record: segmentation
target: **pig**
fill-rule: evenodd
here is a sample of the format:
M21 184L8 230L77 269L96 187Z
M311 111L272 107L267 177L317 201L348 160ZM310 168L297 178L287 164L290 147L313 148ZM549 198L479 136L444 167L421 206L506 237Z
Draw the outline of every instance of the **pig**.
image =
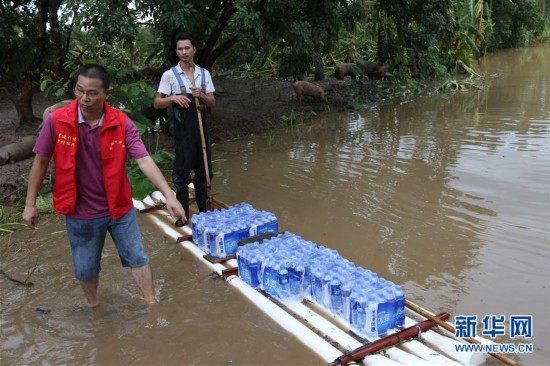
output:
M45 121L49 114L50 113L54 110L64 107L71 103L74 100L64 100L62 101L57 103L53 105L46 108L43 113L43 122Z
M302 96L310 96L323 102L328 103L328 101L326 97L325 92L321 87L306 81L298 81L293 84L293 87L297 97L297 100L301 102L302 100Z
M355 64L349 63L342 63L335 67L335 75L336 79L343 80L346 76L350 76L351 79L354 80L358 77L362 78L364 76L362 70L358 68Z
M365 75L372 79L382 79L386 74L389 68L390 64L386 63L382 66L375 62L369 61L359 60L356 65L363 71Z
M52 111L66 106L72 102L74 100L64 100L62 101L57 103L53 105L48 107L44 110L43 115L42 123L38 126L37 131L40 132L42 128L44 123L45 123L48 116Z

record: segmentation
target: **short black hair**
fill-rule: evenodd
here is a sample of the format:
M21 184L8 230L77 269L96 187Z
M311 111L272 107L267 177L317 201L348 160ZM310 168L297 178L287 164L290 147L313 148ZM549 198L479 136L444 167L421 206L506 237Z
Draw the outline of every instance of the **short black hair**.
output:
M189 40L192 46L195 47L195 44L193 38L189 33L181 32L177 34L175 38L175 42L174 45L176 46L178 41Z
M101 65L93 63L88 63L81 66L77 71L75 78L75 83L80 75L89 78L97 78L102 80L102 86L105 90L109 89L111 78L109 73L106 68Z

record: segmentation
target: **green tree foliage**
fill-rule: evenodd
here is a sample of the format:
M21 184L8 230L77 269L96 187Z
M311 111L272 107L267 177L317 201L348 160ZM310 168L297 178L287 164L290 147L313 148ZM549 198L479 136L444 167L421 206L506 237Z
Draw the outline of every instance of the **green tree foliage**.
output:
M166 59L173 63L177 62L176 56L174 52L175 47L174 40L176 34L183 31L192 34L199 51L195 60L204 67L211 69L217 58L238 41L238 35L222 39L223 32L232 17L238 9L235 1L169 0L165 1L153 0L140 0L135 2L137 8L143 17L150 20L150 22L160 35L160 42L164 47L164 52Z
M429 78L437 78L446 74L447 50L453 35L458 29L457 23L451 12L452 0L399 1L377 0L377 6L381 13L379 19L380 24L378 30L378 52L380 60L390 60L393 69L403 75L409 74L414 77Z
M545 26L549 27L550 19L550 5L547 0L492 0L491 5L492 13L494 21L494 33L489 45L489 49L493 50L518 47L526 45L530 43L543 33Z
M338 39L340 29L351 29L357 20L361 18L363 7L361 1L284 1L280 0L264 1L253 0L233 1L192 1L174 0L168 1L144 0L135 3L145 16L151 17L153 25L161 34L166 56L171 62L176 63L173 40L178 31L187 31L194 36L198 49L197 62L210 70L219 57L231 51L236 62L252 62L259 51L270 53L281 75L298 77L309 73L312 68L322 69L322 55L332 49Z
M357 22L365 17L365 8L361 1L312 1L271 1L267 2L264 14L264 30L261 41L265 43L275 43L280 51L278 60L280 75L284 77L291 76L297 78L309 74L312 66L315 70L315 80L323 79L323 56L333 51L339 39L341 30L350 31L354 29Z
M490 9L487 4L482 0L468 0L467 2L455 3L452 11L458 25L457 30L454 34L448 52L449 57L447 66L451 66L454 64L465 65L470 68L474 60L478 59L484 54L493 29Z
M472 61L484 54L486 46L495 49L521 46L532 42L545 31L549 32L550 7L547 0L378 0L374 1L346 0L209 0L11 0L0 2L0 88L17 109L20 124L35 121L32 109L32 88L41 73L68 86L67 80L77 63L91 59L125 72L131 70L117 85L136 82L142 77L137 70L144 66L160 66L168 62L175 63L173 39L176 33L185 30L194 35L198 48L197 63L215 72L240 68L262 68L270 72L266 75L298 78L314 73L317 79L323 78L323 67L341 60L352 62L362 58L392 63L391 71L396 77L437 78L453 70L459 65L472 66Z
M528 44L538 37L550 23L547 0L467 0L455 1L449 0L403 1L377 0L377 6L381 14L375 22L377 27L379 58L392 60L393 70L404 76L408 74L414 77L425 78L438 78L456 69L457 65L464 69L472 65L473 61L482 56L487 48L495 49L522 46Z
M60 1L52 0L15 0L0 2L0 86L5 95L11 100L17 110L20 124L32 123L34 119L32 108L32 81L36 79L48 49L50 39L47 28L50 19L57 19L57 12Z

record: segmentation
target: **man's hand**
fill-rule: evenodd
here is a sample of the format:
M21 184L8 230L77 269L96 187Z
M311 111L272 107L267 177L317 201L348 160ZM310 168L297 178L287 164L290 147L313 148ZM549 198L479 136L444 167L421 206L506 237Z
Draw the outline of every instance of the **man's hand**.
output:
M185 212L181 204L177 199L175 193L170 188L164 177L156 164L148 154L147 156L135 160L136 161L140 169L144 174L159 190L166 198L166 206L172 218L180 217L182 221L187 222Z
M196 98L200 99L201 97L201 90L200 88L195 86L196 87L191 87L192 94L194 98Z
M38 223L38 211L36 205L37 196L46 173L51 157L50 155L44 156L36 154L29 174L25 208L22 217L23 221L31 228L35 228Z
M23 213L22 216L23 221L27 224L28 227L34 229L38 223L38 211L36 207L37 206L32 206L26 205Z
M191 101L187 96L183 95L175 95L170 97L173 103L175 103L179 105L184 108L188 108L190 106L191 102Z
M185 223L187 222L185 210L183 208L181 204L177 199L175 195L172 194L167 197L166 198L166 207L170 214L173 219L180 218Z

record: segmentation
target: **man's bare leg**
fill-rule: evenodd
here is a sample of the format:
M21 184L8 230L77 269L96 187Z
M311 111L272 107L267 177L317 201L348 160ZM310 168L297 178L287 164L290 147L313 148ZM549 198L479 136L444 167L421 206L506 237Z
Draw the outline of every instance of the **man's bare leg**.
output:
M97 290L98 288L99 274L91 279L86 281L80 281L81 286L84 292L87 302L88 307L93 308L97 307L99 305L99 301L97 297Z
M154 295L154 287L151 269L149 263L144 266L140 267L135 267L131 269L132 273L134 279L141 291L148 306L149 305L154 305L156 302Z

